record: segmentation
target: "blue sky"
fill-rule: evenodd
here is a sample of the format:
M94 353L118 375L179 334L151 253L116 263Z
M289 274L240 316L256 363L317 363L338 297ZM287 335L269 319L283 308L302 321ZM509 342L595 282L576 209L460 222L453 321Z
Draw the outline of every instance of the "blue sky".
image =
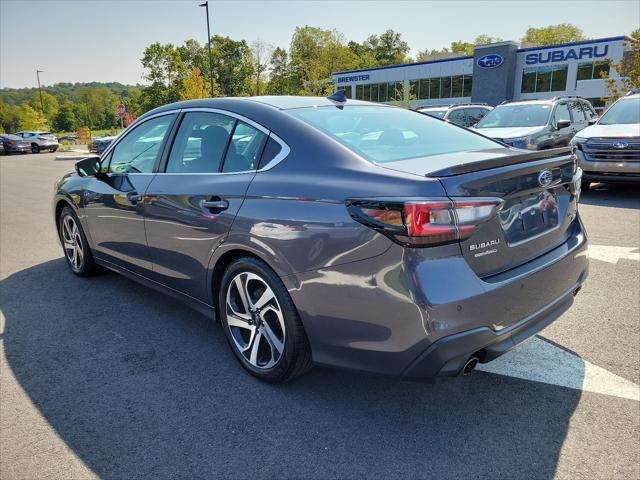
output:
M564 22L576 24L588 37L597 38L627 34L640 26L640 4L639 0L623 1L466 1L265 1L210 1L212 32L249 41L261 38L277 46L287 47L296 26L310 25L338 29L349 40L361 41L373 33L380 33L389 28L399 31L410 46L412 56L424 48L441 48L456 40L470 40L483 33L509 40L518 40L529 26L543 26ZM196 5L202 2L188 0L172 1L91 1L37 1L0 0L0 87L27 87L36 85L35 68L45 70L40 79L46 84L82 81L118 81L131 84L143 82L140 61L144 48L154 42L179 44L191 37L203 42L207 39L204 10Z

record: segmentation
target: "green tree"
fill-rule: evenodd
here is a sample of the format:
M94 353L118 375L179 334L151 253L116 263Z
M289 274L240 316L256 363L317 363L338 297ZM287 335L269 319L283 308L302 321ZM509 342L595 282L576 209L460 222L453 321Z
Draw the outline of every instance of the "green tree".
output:
M55 132L65 132L74 131L77 127L77 120L74 113L72 106L68 103L63 103L59 108L57 112L53 118L52 126Z
M236 41L230 38L216 35L211 37L214 75L214 80L219 86L220 94L224 96L243 96L250 95L252 91L252 78L254 74L253 60L251 50L248 45L244 40Z
M19 126L20 130L48 130L50 127L47 118L41 112L34 109L27 103L23 103L20 108L21 109L20 116L20 124Z
M555 45L557 44L585 40L586 38L583 34L582 30L575 26L567 23L561 23L563 24L552 25L545 27L529 27L521 41L544 45Z
M271 70L269 80L267 87L267 93L278 95L289 95L295 93L293 83L293 75L289 61L289 57L287 51L282 48L278 47L274 51L270 60Z
M41 101L40 92L36 91L29 98L28 102L31 107L36 110L42 112L42 105L44 105L44 114L50 123L56 114L58 110L59 104L57 98L51 94L46 91L42 91L42 104Z
M483 45L501 42L503 41L503 39L499 37L495 37L484 34L481 34L476 37L474 41L474 45Z
M11 104L6 103L0 100L0 131L5 132L12 133L19 130L20 126L21 116L21 110L19 106Z
M372 52L376 60L377 64L382 66L406 63L410 60L406 57L409 50L407 42L403 41L400 33L390 29L379 35L371 35L364 43L364 47Z
M255 95L260 95L261 91L262 78L262 74L267 73L269 63L274 51L274 46L261 39L256 39L250 46L253 58L253 62L255 81L254 79L255 89Z
M182 88L180 92L180 97L182 100L206 98L210 96L210 84L202 75L199 68L194 66L187 77L182 82Z
M452 41L451 44L451 52L456 53L462 53L466 55L472 55L474 51L475 45L472 43L461 41Z
M620 77L619 79L611 78L603 72L601 74L609 90L609 95L604 99L607 101L613 101L632 89L640 89L640 28L631 33L630 39L627 43L629 50L625 53L620 61L611 65L616 71Z

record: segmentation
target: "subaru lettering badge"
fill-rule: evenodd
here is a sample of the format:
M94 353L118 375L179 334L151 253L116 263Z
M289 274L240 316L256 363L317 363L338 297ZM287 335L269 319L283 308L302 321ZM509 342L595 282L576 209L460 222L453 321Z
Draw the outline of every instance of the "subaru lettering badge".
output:
M623 141L618 141L612 144L612 148L619 149L624 149L628 147L628 143Z
M477 60L477 65L482 68L494 68L500 66L504 61L503 57L497 54L489 54L481 57Z
M549 170L543 170L538 176L538 182L541 187L546 187L550 185L553 179L553 175L551 171Z

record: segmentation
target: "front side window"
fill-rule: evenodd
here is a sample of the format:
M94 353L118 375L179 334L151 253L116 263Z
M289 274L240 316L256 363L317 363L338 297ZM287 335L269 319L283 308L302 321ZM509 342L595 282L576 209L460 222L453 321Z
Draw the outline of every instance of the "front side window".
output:
M556 127L558 122L563 120L571 122L571 117L569 107L567 104L563 103L562 104L558 104L554 113L554 117L553 122Z
M341 109L330 107L291 109L287 113L311 125L371 162L382 163L462 151L492 149L500 146L497 142L450 124L410 110L380 106L346 106Z
M108 172L113 173L152 173L163 142L176 116L174 113L157 117L144 122L133 129L116 145L110 157Z
M518 104L499 106L490 111L476 126L479 128L494 128L517 127L524 127L543 126L547 124L552 107L548 104L534 103L528 104Z
M207 112L188 112L184 116L174 142L168 161L166 169L166 173L219 173L222 162L235 122L234 118L222 114Z
M488 111L487 109L479 108L467 108L468 125L472 126L476 124L485 116Z

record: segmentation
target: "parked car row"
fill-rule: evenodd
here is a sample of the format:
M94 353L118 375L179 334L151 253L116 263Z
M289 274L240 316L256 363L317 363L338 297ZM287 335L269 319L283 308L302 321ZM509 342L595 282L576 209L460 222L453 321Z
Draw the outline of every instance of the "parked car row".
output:
M640 182L640 94L631 92L611 106L600 119L589 101L578 97L555 97L551 99L509 101L494 107L482 104L464 104L434 107L420 107L418 111L470 129L514 148L529 150L543 150L571 145L575 146L584 176L583 188L589 188L591 181L628 182Z
M44 150L54 152L58 149L59 145L58 139L50 132L44 131L21 131L14 134L2 134L2 140L3 148L0 152L4 154L13 153L29 153L27 152L38 153Z

